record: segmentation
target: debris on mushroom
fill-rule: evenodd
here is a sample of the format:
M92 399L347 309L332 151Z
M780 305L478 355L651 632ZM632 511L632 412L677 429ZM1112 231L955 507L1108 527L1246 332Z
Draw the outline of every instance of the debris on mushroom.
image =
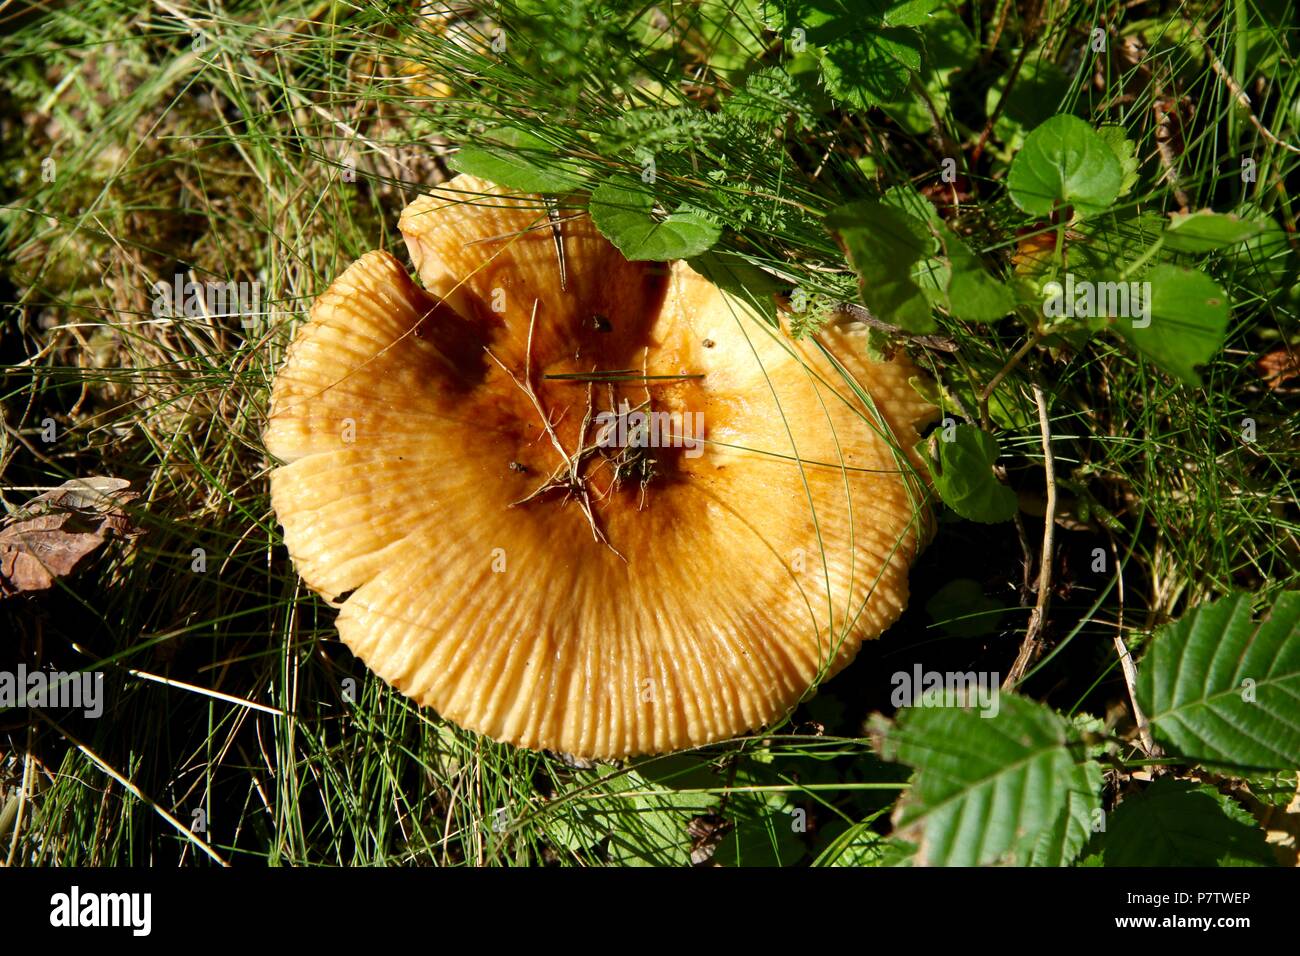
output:
M462 726L517 745L600 759L668 751L722 740L775 722L895 620L907 602L907 569L929 532L924 470L912 446L937 412L908 382L918 372L906 358L874 364L840 326L797 342L686 265L629 262L580 214L555 216L566 274L564 291L548 207L463 174L406 207L399 224L421 284L388 252L370 252L352 265L316 301L275 381L265 439L269 453L286 463L271 474L272 499L291 556L307 585L339 605L339 637L386 682Z

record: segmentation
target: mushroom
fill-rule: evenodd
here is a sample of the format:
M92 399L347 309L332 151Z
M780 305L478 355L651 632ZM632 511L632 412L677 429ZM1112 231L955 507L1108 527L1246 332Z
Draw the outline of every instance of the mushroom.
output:
M929 532L917 432L938 413L908 382L918 372L906 358L869 362L850 327L836 325L799 342L684 263L628 262L580 213L548 219L545 204L462 174L405 208L399 224L422 287L388 251L370 252L350 266L315 302L274 382L265 443L284 464L271 474L272 503L303 581L336 606L339 637L384 681L446 718L503 742L590 758L614 758L700 746L773 723L894 621L907 603L907 569ZM568 264L562 292L559 256Z

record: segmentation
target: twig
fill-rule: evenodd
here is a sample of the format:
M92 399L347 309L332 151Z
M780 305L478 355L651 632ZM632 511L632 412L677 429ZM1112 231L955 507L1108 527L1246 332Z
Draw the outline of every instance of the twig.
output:
M1147 755L1153 757L1160 756L1144 714L1138 702L1136 691L1136 669L1129 649L1123 637L1125 596L1122 572L1113 532L1106 528L1114 563L1118 597L1118 620L1113 640L1117 652L1131 707L1142 748Z
M1040 331L1035 331L1031 336L993 377L977 397L983 427L987 430L990 424L988 409L988 404L992 394L1001 383L1020 363L1029 352L1042 341L1045 336Z
M988 118L977 143L972 151L970 162L974 163L978 161L997 120L1001 115L1008 100L1013 85L1016 81L1026 60L1031 44L1028 37L1023 37L1021 50L1009 74L1001 96L996 106Z
M1210 60L1212 69L1225 83L1232 94L1245 110L1251 123L1265 140L1290 152L1300 154L1300 147L1282 141L1266 127L1260 121L1254 111L1249 97L1213 51L1208 40L1201 31L1197 22L1192 21L1191 28L1194 35L1203 45Z
M548 220L551 224L559 271L560 288L562 292L567 290L567 270L562 229L562 220L558 212L556 199L549 197L546 202Z
M1009 690L1021 679L1040 648L1040 638L1049 608L1054 566L1054 536L1057 493L1047 402L1042 388L1036 381L1031 385L1038 409L1044 456L1046 487L1046 504L1043 539L1039 563L1038 594L1020 650L1002 686L1003 690Z
M580 471L584 455L585 435L591 419L591 389L589 385L587 412L578 441L578 451L571 457L563 445L532 384L531 357L536 315L539 302L535 299L531 314L526 347L524 377L522 381L485 345L485 352L514 382L529 399L541 419L546 433L563 462L547 481L514 505L522 504L556 488L562 488L576 498L591 528L594 540L605 545L616 555L626 561L625 557L609 541L599 526L591 506L589 491Z

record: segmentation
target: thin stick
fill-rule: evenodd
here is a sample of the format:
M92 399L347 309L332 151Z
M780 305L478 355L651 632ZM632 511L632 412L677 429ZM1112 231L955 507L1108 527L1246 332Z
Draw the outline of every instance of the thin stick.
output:
M567 291L567 270L562 229L562 222L556 204L556 199L546 199L547 213L552 229L553 239L555 246L559 270L560 287L561 291Z
M1037 599L1018 655L1001 687L1008 691L1019 681L1038 652L1040 644L1039 637L1044 627L1050 603L1054 561L1054 535L1057 494L1051 438L1046 398L1040 385L1034 381L1032 388L1038 409L1044 456L1045 474L1047 488L1043 540L1040 556Z
M1116 630L1113 640L1118 656L1134 718L1143 750L1149 756L1155 757L1160 755L1150 731L1146 718L1138 702L1136 691L1136 669L1129 649L1123 636L1125 595L1122 571L1113 533L1107 528L1115 570L1118 595L1118 618Z
M1290 152L1300 154L1300 148L1280 139L1266 127L1256 115L1249 97L1213 51L1208 40L1201 31L1197 22L1193 21L1191 25L1193 34L1202 44L1209 57L1212 69L1224 82L1236 100L1246 111L1250 122L1265 140Z
M564 488L576 498L591 528L594 540L602 543L622 559L627 560L608 540L595 518L586 484L580 473L583 445L591 414L591 390L589 386L589 402L576 456L570 456L560 441L555 429L532 384L531 357L536 315L539 301L535 299L531 314L526 347L524 377L523 382L485 345L485 352L512 380L529 399L541 419L547 435L564 463L548 480L516 504L521 504L555 487ZM567 479L561 482L556 479L562 474L567 474Z
M988 408L988 404L992 394L1001 383L1020 363L1029 352L1042 341L1045 336L1040 331L1035 331L1031 336L993 377L978 396L979 409L983 426L988 430L990 423Z
M36 713L111 778L115 780L140 801L150 807L181 835L201 850L221 867L228 867L229 863L225 860L205 841L199 837L169 812L145 794L139 787L116 770L88 746L62 728L58 723L38 709Z

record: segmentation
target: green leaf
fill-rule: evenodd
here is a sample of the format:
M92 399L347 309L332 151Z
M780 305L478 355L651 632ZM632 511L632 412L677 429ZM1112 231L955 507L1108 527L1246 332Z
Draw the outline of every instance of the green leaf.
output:
M1104 782L1101 765L1089 759L1082 767L1088 779L1088 787L1084 791L1070 790L1066 797L1065 805L1053 824L1044 830L1024 861L1024 865L1050 867L1066 866L1075 860L1094 832L1094 822L1101 818L1099 796Z
M1083 815L1099 805L1096 784L1100 773L1083 757L1081 740L1072 726L1048 707L1010 694L1001 694L998 714L988 719L963 708L908 708L901 711L897 726L886 733L882 753L916 768L913 784L894 815L895 835L918 843L917 860L919 864L971 866L1026 858L1045 838L1049 844L1061 814ZM1065 825L1071 837L1056 841L1067 848L1075 841L1078 823ZM1073 810L1072 794L1082 802Z
M691 839L686 828L693 817L711 813L719 800L714 793L679 792L675 787L708 787L717 783L702 763L671 757L652 763L656 773L671 781L670 785L642 774L640 768L622 771L607 765L575 773L571 789L557 798L540 819L548 838L556 845L571 851L591 850L607 838L610 861L623 865L642 866L685 866L690 864Z
M873 813L865 819L851 825L839 819L819 828L817 837L826 844L811 865L815 867L870 867L890 864L889 839L877 832L872 826L876 819L888 811L887 807ZM896 849L893 856L909 855L915 848L908 847L905 853L899 854Z
M827 216L826 225L837 233L858 276L862 301L877 316L914 333L931 332L936 326L928 297L915 276L917 266L937 251L937 242L926 224L915 217L888 204L863 199L840 207Z
M1140 795L1127 797L1109 817L1106 830L1096 841L1106 867L1211 866L1270 865L1273 861L1266 843L1266 836L1249 814L1227 797L1205 785L1164 776L1149 786Z
M1190 384L1200 385L1201 379L1195 367L1211 360L1222 347L1229 319L1228 297L1214 280L1202 273L1167 264L1154 267L1143 279L1151 284L1145 298L1150 310L1149 320L1140 318L1115 320L1113 328L1163 370Z
M945 8L929 14L923 29L924 52L922 68L922 79L927 96L940 116L949 113L950 93L962 85L953 74L971 67L979 52L979 47L960 15L951 8ZM906 89L883 107L889 116L910 132L918 136L927 134L932 130L933 122L930 106L915 90Z
M772 322L777 323L777 310L774 296L789 287L788 282L784 282L734 253L710 251L689 259L689 263L692 269L727 293L742 301Z
M950 582L934 594L927 602L925 608L928 616L947 634L957 637L976 637L994 633L997 629L1006 605L1001 602L987 597L977 581L967 578L959 578Z
M779 806L773 806L771 802L748 794L735 794L728 803L727 814L734 822L734 829L718 844L711 861L724 866L786 866L797 862L806 852L807 848L795 826L798 818L789 811L797 808L784 806L784 798Z
M564 169L550 145L534 135L513 129L503 129L487 134L502 145L464 146L447 161L454 170L479 177L510 189L528 193L547 194L567 193L583 186L582 176Z
M1112 124L1100 126L1097 132L1112 150L1121 167L1123 174L1118 196L1123 196L1129 193L1138 180L1137 171L1140 163L1137 153L1137 144L1127 137L1127 133L1124 127Z
M1090 214L1104 210L1116 199L1124 180L1123 169L1110 145L1087 122L1067 114L1060 114L1049 119L1029 133L1022 148L1013 161L1008 176L1008 189L1012 199L1024 212L1045 217L1059 204L1073 206L1077 213Z
M822 51L821 60L825 84L832 96L861 110L888 103L906 87L910 75L921 69L920 38L913 30L897 29L884 29L876 31L853 33L834 41Z
M1197 607L1158 632L1140 665L1136 695L1156 738L1172 752L1191 760L1226 766L1286 770L1300 766L1300 592L1281 593L1268 615L1259 622L1252 620L1249 595L1237 594Z
M653 200L649 194L617 181L610 181L596 188L590 198L589 211L593 221L602 234L612 242L627 259L661 261L697 256L711 248L721 236L721 228L703 213L686 205L659 221L652 216Z
M949 0L900 0L900 2L889 3L883 14L883 23L892 26L925 26L929 24L938 10L946 4Z
M945 226L939 226L939 235L949 262L949 274L946 289L948 311L956 318L973 322L991 322L1003 318L1015 308L1016 300L1012 287L1006 282L995 277L986 270L982 261L958 236Z
M998 443L993 436L973 426L960 424L951 432L953 440L943 440L944 430L936 433L933 440L938 454L938 464L930 463L935 485L944 503L964 518L983 523L995 523L1010 520L1017 511L1017 498L1015 492L999 482L991 469L999 454Z
M1265 228L1265 223L1252 220L1244 220L1232 215L1215 213L1209 210L1202 210L1187 214L1173 214L1164 232L1165 246L1173 251L1192 254L1203 253L1238 245L1262 233Z
M986 115L998 114L994 127L994 134L1011 150L1019 147L1028 131L1038 126L1054 115L1069 95L1071 88L1070 78L1052 62L1048 54L1041 49L1029 54L1003 102L1007 73L1003 74L987 92L985 100Z
M788 38L794 29L802 29L808 43L824 45L848 33L887 26L917 26L928 23L931 13L944 5L948 0L775 0L769 7L768 23Z
M735 92L724 104L724 109L746 120L769 127L783 123L788 116L794 116L801 128L810 128L816 120L816 108L799 82L785 70L779 67L769 67L757 71L748 77L743 88Z

